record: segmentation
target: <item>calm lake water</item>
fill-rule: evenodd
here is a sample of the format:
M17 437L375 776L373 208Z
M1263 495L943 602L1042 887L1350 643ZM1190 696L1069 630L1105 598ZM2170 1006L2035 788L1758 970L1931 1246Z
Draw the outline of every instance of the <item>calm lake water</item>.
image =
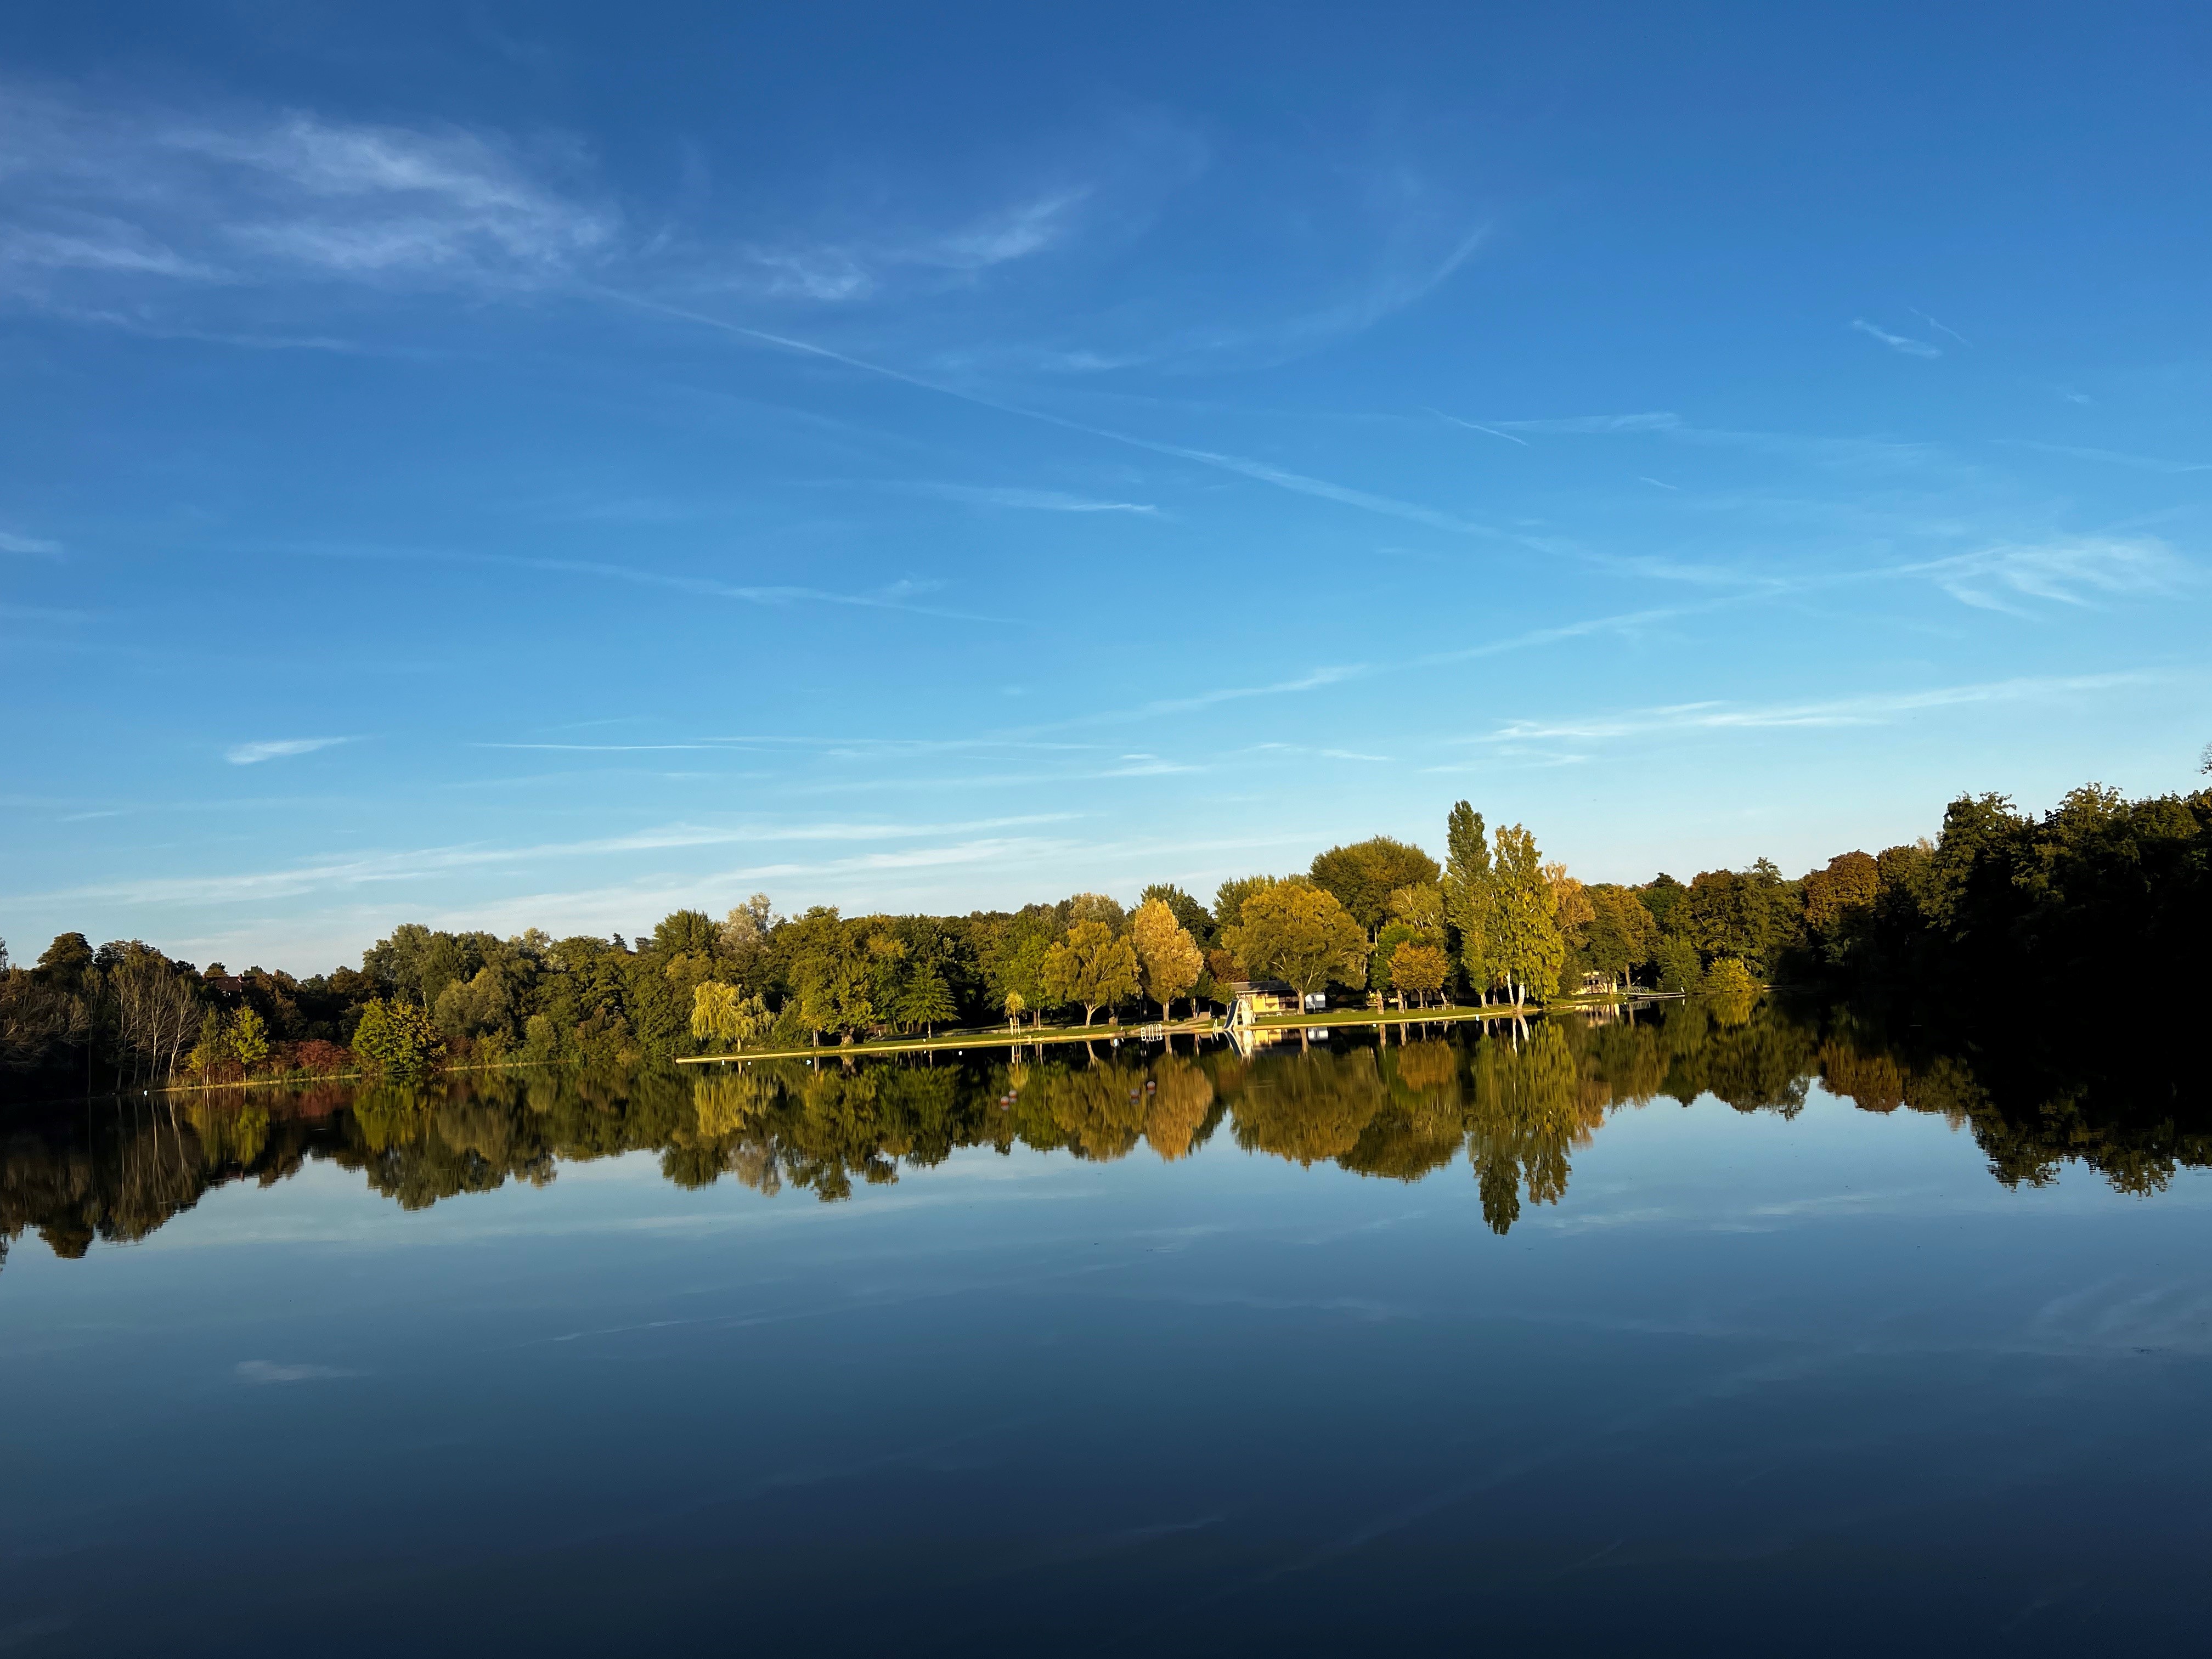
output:
M2193 1101L2141 1084L2051 1084L1989 1054L1891 1045L1838 1018L1681 1005L1510 1033L1166 1056L1135 1045L927 1065L763 1065L714 1077L514 1074L439 1087L69 1108L9 1119L0 1157L0 1653L235 1654L415 1650L939 1652L2204 1650L2212 1507L2212 1148Z

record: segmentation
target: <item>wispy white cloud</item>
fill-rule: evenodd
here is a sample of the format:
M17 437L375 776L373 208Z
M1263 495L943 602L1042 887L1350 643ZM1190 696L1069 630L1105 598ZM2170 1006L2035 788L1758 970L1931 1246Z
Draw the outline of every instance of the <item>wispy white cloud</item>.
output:
M1916 308L1907 307L1915 317L1933 330L1950 337L1960 345L1971 348L1971 344L1963 335L1925 313Z
M765 344L840 363L856 370L1012 416L1240 475L1278 488L1458 534L1492 537L1551 551L1539 538L1512 534L1467 518L1297 472L1252 459L1152 440L989 397L789 336L758 329L640 296L610 294L641 307Z
M1668 410L1635 413L1494 421L1482 429L1496 428L1508 434L1520 432L1565 434L1601 434L1676 431L1686 424L1680 416Z
M1528 441L1497 427L1470 421L1431 408L1429 412L1452 424L1486 434L1524 447L1529 447Z
M1632 636L1645 634L1662 624L1744 602L1740 596L1694 605L1655 607L1631 612L1615 613L1530 629L1468 646L1407 659L1400 665L1407 667L1438 666L1522 652L1569 641L1607 634Z
M920 492L952 501L1012 509L1082 514L1124 514L1156 516L1159 510L1156 504L1095 499L1055 490L1007 487L970 486L951 483L919 483L908 487Z
M9 226L0 236L0 283L21 296L84 307L83 283L95 277L234 285L315 276L386 283L542 285L615 248L621 214L588 184L590 164L573 146L520 147L495 134L448 125L412 127L332 121L307 112L205 111L192 114L21 87L0 89L0 209ZM65 273L77 288L64 293L48 280Z
M1923 468L1941 459L1945 453L1936 446L1881 438L1825 436L1696 426L1671 410L1527 419L1497 419L1482 424L1455 419L1456 423L1506 436L1523 433L1542 435L1622 436L1656 434L1673 441L1705 447L1731 448L1842 470L1892 470Z
M604 561L487 554L442 550L304 546L295 550L312 556L434 562L530 569L592 577L704 597L768 606L811 604L903 611L953 620L1003 623L1007 620L917 602L945 585L934 580L902 579L866 592L842 592L800 585L732 583L714 578L650 570Z
M1922 711L1994 703L2061 700L2098 692L2148 685L2171 678L2155 670L2069 677L2033 677L1893 693L1878 693L1835 699L1747 705L1711 701L1644 708L1579 720L1514 720L1486 735L1455 740L1462 743L1494 744L1562 740L1609 740L1674 732L1710 732L1880 726Z
M1080 185L1054 189L991 213L951 230L920 230L843 240L796 239L744 245L720 261L708 255L710 272L698 286L818 304L836 304L873 298L902 274L921 271L966 279L1044 252L1067 240L1074 232L1079 207L1091 191Z
M323 891L416 881L461 872L590 857L659 853L715 846L914 840L938 835L962 835L1070 821L1075 814L1042 812L949 823L822 823L790 825L741 824L723 826L676 823L611 836L516 846L459 845L308 860L272 870L204 876L160 877L88 885L33 896L49 899L196 904L275 900ZM867 854L854 864L886 867L948 855L940 848Z
M1088 187L1064 188L1015 205L967 228L909 245L902 256L908 262L965 271L980 270L1041 252L1066 238L1074 211L1090 193Z
M30 537L0 530L0 552L44 557L59 557L64 552L64 546L59 542L48 538Z
M2100 448L2056 444L2033 440L1994 440L1999 444L2075 459L2096 461L2162 473L2187 474L2212 471L2212 462L2186 461L2140 455Z
M305 755L354 740L344 737L313 738L249 742L234 745L225 751L224 759L234 765L252 765L274 759Z
M1660 489L1672 492L1679 492L1680 487L1645 475L1638 475L1638 481Z
M1317 747L1279 741L1270 741L1249 745L1244 752L1255 754L1274 754L1310 757L1367 763L1392 763L1394 757L1338 748Z
M1337 483L1248 458L1133 437L1097 428L1098 434L1264 483L1276 488L1453 533L1520 541L1527 540L1476 520L1380 494Z
M1370 671L1364 664L1321 667L1293 678L1263 684L1224 688L1148 702L1133 709L1091 716L1064 723L1070 726L1110 723L1193 711L1228 702L1316 690L1363 676Z
M360 1375L356 1371L318 1364L281 1364L257 1359L239 1362L235 1368L235 1376L242 1383L264 1385L349 1378Z
M48 229L15 228L0 233L0 268L125 273L207 282L223 280L224 273L213 265L185 258L137 228L103 216L57 213Z
M1489 227L1479 225L1455 232L1439 254L1434 252L1433 228L1423 226L1417 235L1403 232L1387 240L1382 263L1354 292L1334 304L1292 319L1280 331L1289 341L1336 338L1363 332L1389 317L1413 307L1447 283L1489 239Z
M1933 358L1942 356L1942 349L1929 343L1892 333L1863 319L1855 319L1850 325L1901 354L1923 358Z
M2080 606L2096 597L2140 597L2174 592L2197 580L2197 570L2162 542L2154 538L2084 537L2039 544L1996 545L1915 567L1960 601L1984 609L2014 611L2008 599L2033 599Z

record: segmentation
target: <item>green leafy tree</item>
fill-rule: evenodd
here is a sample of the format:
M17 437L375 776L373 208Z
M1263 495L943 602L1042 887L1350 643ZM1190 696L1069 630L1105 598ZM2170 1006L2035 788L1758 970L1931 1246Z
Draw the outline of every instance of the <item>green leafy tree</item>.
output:
M270 1049L266 1024L256 1011L248 1006L239 1009L231 1018L226 1036L229 1052L246 1073L267 1058Z
M1224 934L1230 949L1255 977L1281 980L1305 996L1334 981L1358 989L1366 984L1366 939L1364 930L1332 893L1316 884L1279 883L1249 896L1243 904L1240 922Z
M683 954L712 955L720 943L720 926L705 912L684 908L671 914L656 925L650 939L641 944L640 950L667 957Z
M1055 1002L1080 1004L1085 1009L1086 1027L1091 1024L1098 1007L1109 1007L1137 994L1139 984L1139 962L1133 943L1100 920L1074 923L1065 939L1050 946L1044 958L1042 977L1047 994Z
M1802 921L1802 901L1796 886L1784 883L1772 862L1763 859L1744 872L1721 871L1703 872L1694 878L1681 906L1681 932L1697 946L1706 963L1724 955L1740 957L1756 977L1770 972L1783 950L1794 941Z
M845 922L834 908L817 907L779 931L779 944L787 953L791 1005L802 1028L817 1039L825 1031L849 1036L865 1029L878 1017L872 994L879 958L870 956L860 924Z
M1395 889L1389 896L1385 908L1389 917L1414 929L1422 935L1443 939L1446 924L1445 901L1443 887L1436 883L1410 884Z
M1058 908L1060 926L1065 929L1086 921L1103 924L1116 934L1127 933L1129 917L1119 902L1106 895L1085 892L1074 895L1061 902Z
M910 976L902 990L897 1006L897 1017L908 1029L920 1024L927 1037L933 1034L934 1024L952 1019L957 1012L951 988L943 975L933 965L926 964Z
M414 1004L377 998L368 1005L356 1030L352 1047L366 1069L380 1076L392 1079L416 1079L426 1074L443 1054L443 1045L426 1012Z
M232 1057L227 1037L226 1024L221 1012L209 1008L202 1016L198 1040L185 1059L185 1068L205 1084L213 1070L226 1064Z
M1171 1001L1190 993L1206 968L1205 957L1187 927L1181 924L1170 903L1157 898L1140 905L1132 922L1132 941L1137 954L1142 983L1146 994L1161 1005L1163 1019L1172 1019Z
M1441 874L1435 861L1418 847L1382 836L1360 842L1333 848L1314 858L1309 874L1312 882L1332 894L1370 937L1389 914L1389 898L1394 890L1410 885L1436 884Z
M1277 884L1279 878L1265 875L1255 875L1223 881L1218 888L1213 909L1216 939L1224 939L1227 933L1241 921L1243 904L1255 894Z
M1637 890L1639 898L1652 915L1663 934L1676 935L1682 933L1684 918L1682 904L1687 895L1686 886L1662 871L1652 881Z
M1593 885L1584 890L1593 915L1585 930L1586 950L1592 969L1620 984L1632 983L1634 968L1650 959L1658 941L1657 924L1633 890L1609 884Z
M1758 985L1747 965L1738 957L1724 957L1715 960L1705 973L1699 988L1705 994L1717 997L1741 998L1756 994Z
M1695 988L1701 975L1700 958L1695 946L1680 936L1662 937L1655 949L1658 989L1667 993L1685 993Z
M1852 851L1832 857L1823 869L1810 872L1802 882L1805 923L1820 959L1831 966L1841 966L1863 945L1874 925L1883 888L1878 860L1862 851Z
M1395 952L1401 945L1421 942L1421 932L1402 921L1394 920L1384 926L1377 935L1370 955L1370 980L1376 986L1395 986L1391 969Z
M1586 988L1588 978L1595 971L1588 952L1588 927L1596 915L1583 884L1569 873L1564 863L1554 861L1543 866L1544 875L1552 894L1554 921L1562 942L1562 963L1559 982L1577 993Z
M1049 907L1031 905L1000 925L985 946L982 966L988 997L1003 1010L1018 1002L1021 1010L1030 1013L1033 1024L1041 1023L1042 1011L1053 1002L1042 980L1045 957L1055 941L1056 933Z

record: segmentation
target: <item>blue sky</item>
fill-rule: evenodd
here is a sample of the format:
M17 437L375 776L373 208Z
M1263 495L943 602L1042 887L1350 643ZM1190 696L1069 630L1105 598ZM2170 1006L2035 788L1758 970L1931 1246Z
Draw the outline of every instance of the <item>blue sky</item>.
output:
M1595 880L1778 860L1789 872L1930 831L1956 792L1999 789L2036 808L2092 777L2136 792L2188 787L2212 723L2206 582L2211 26L2189 8L1701 8L70 6L18 0L0 19L0 637L9 682L0 817L0 929L20 957L64 927L305 971L348 959L398 921L635 934L677 904L958 909L1302 866L1321 846L1383 830L1437 845L1461 796Z

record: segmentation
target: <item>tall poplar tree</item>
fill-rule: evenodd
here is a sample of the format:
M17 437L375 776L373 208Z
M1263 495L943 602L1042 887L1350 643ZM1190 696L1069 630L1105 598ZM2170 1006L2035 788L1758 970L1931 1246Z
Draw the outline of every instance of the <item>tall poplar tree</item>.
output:
M1463 799L1451 809L1447 825L1448 858L1443 881L1448 921L1459 935L1459 960L1474 989L1486 1006L1491 986L1496 981L1496 957L1492 941L1496 923L1496 898L1492 858L1483 817Z
M1496 897L1495 970L1512 990L1516 1004L1532 994L1540 1000L1555 994L1565 950L1557 920L1555 896L1532 834L1518 824L1500 830L1495 837L1493 873Z

